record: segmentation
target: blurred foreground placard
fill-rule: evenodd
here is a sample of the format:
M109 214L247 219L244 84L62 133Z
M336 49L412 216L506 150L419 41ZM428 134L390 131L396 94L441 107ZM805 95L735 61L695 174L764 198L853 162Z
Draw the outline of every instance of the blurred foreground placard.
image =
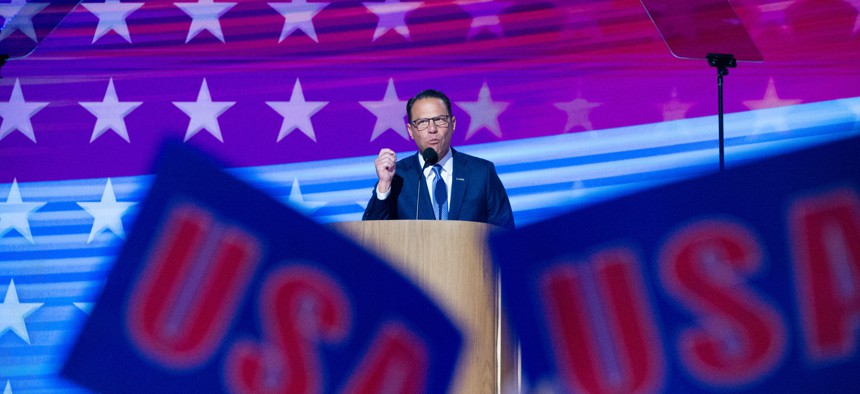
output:
M597 393L694 392L860 392L860 357L857 343L860 325L860 140L855 138L755 163L710 176L663 187L577 211L549 221L490 238L491 249L502 275L503 298L521 342L526 384L532 389Z
M224 173L206 159L179 145L169 146L159 160L155 182L98 301L63 369L63 375L97 392L132 393L136 392L235 393L391 392L395 393L446 392L461 348L461 333L419 289L360 247Z

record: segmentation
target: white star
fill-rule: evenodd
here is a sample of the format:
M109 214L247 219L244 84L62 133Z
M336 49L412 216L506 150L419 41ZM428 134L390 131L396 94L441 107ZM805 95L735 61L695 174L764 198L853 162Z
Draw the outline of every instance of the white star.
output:
M506 102L493 102L490 91L486 80L479 91L478 100L475 102L461 102L455 103L470 115L470 123L465 139L467 140L475 134L479 130L484 127L497 137L501 138L501 132L498 117L510 104Z
M12 394L12 391L10 381L7 380L7 383L4 390L3 394Z
M186 40L186 44L199 33L204 30L207 30L222 42L225 42L221 28L219 17L221 16L237 4L233 2L224 2L216 3L212 0L198 0L198 3L173 3L193 19Z
M316 138L310 118L312 116L329 103L327 102L305 101L299 79L297 79L293 89L290 101L284 102L266 102L269 106L280 114L284 119L276 141L279 142L297 128L316 143Z
M110 178L109 177L104 190L100 202L77 202L78 205L95 218L87 241L88 245L94 238L97 235L106 229L108 229L122 239L125 238L122 221L122 217L130 207L136 204L128 202L117 202Z
M393 130L406 140L408 140L406 128L406 122L404 118L405 110L407 101L401 101L398 97L394 85L393 78L390 78L388 84L384 97L381 101L364 101L358 102L369 111L373 113L377 118L370 141L374 140L380 135L386 131Z
M13 0L9 3L0 5L0 14L4 19L4 24L0 33L0 41L11 35L14 31L19 30L33 41L38 42L33 23L32 18L43 9L49 5L49 3L27 3L26 0Z
M373 3L363 2L364 5L380 19L374 33L373 42L389 30L393 30L400 34L406 38L411 39L408 27L405 21L405 14L422 6L424 2L408 2L404 3L397 0L385 0L385 3Z
M289 3L267 3L285 18L285 22L279 40L281 42L292 33L297 30L301 30L317 43L318 40L312 20L317 13L329 3L307 3L307 0L293 0Z
M28 216L33 212L45 205L46 203L25 203L22 201L16 178L14 179L5 203L0 203L0 238L12 229L17 231L33 244L33 240L29 225Z
M14 282L11 278L6 292L3 304L0 304L0 337L10 329L28 344L30 344L30 340L24 319L34 312L37 308L41 307L44 303L20 303L18 297Z
M788 131L789 127L786 120L790 113L790 106L801 103L803 101L798 99L792 100L782 100L777 94L773 78L770 78L765 94L762 100L746 100L743 102L745 106L754 111L756 119L754 126L754 132L761 132L768 128L771 128L779 132ZM760 111L767 109L775 109L779 107L783 107L775 111Z
M850 5L854 7L857 12L857 14L855 18L855 22L853 30L852 34L853 33L857 33L860 29L860 0L847 0L850 4Z
M693 105L696 105L693 103L681 102L678 98L677 87L673 87L670 101L661 105L661 107L664 121L668 121L684 119L686 118L686 114Z
M564 129L565 133L570 132L574 127L579 126L583 127L586 130L593 130L593 126L590 120L590 114L591 110L602 105L602 103L591 102L578 96L576 99L568 102L560 102L554 103L554 106L560 110L564 111L567 115L567 120Z
M9 101L4 103L0 101L0 117L4 118L0 126L0 141L15 130L19 130L23 134L35 143L36 139L30 118L50 103L46 102L25 102L20 84L18 79L16 79Z
M204 77L196 102L172 102L191 118L185 137L184 141L187 141L201 130L204 129L220 141L223 142L220 127L217 118L228 109L236 103L234 102L213 102L211 98L206 79Z
M798 99L788 100L783 100L778 95L775 86L775 82L773 78L770 78L766 90L764 97L760 100L745 100L744 105L753 110L765 109L799 104L803 101Z
M468 36L469 39L483 30L487 30L498 36L503 36L499 15L502 10L510 6L510 2L497 1L491 0L460 0L455 3L471 15L472 19Z
M102 102L82 102L78 103L98 118L91 137L90 143L102 135L108 130L112 130L127 142L131 141L123 118L143 103L141 102L119 102L112 78L111 78Z
M110 31L114 31L131 44L130 34L125 20L127 16L143 6L143 3L122 3L118 0L105 0L105 3L81 3L81 5L89 11L97 16L99 20L92 42L93 43Z
M89 315L94 307L94 303L93 303L76 302L72 304L81 310L85 313Z
M300 188L297 178L294 178L291 189L290 195L288 199L288 203L295 208L307 215L312 213L327 203L319 201L305 201Z

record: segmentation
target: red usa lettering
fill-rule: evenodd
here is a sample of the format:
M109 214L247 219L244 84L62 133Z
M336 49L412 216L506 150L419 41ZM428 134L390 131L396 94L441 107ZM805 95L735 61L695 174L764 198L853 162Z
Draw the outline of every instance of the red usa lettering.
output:
M145 268L131 293L125 319L131 341L142 353L157 363L179 370L195 368L209 361L227 332L251 277L259 261L259 242L240 228L219 222L203 209L188 203L173 207L145 263Z
M337 344L349 337L354 312L342 285L327 272L315 267L313 262L287 261L267 274L260 290L258 307L262 338L240 338L235 340L229 336L230 327L262 256L262 241L242 228L220 220L206 209L191 203L180 203L171 207L155 241L149 251L140 277L130 293L125 319L131 344L147 358L168 370L185 371L200 367L216 358L220 348L223 361L222 375L226 389L234 393L314 393L332 391L334 382L327 382L321 347ZM340 391L351 394L384 392L401 393L425 392L430 350L424 340L404 322L393 320L384 322L368 342L366 354L350 355L358 361Z
M691 323L677 332L674 343L678 361L692 378L707 385L742 388L758 383L782 366L788 353L789 328L785 314L795 311L781 311L747 282L761 274L766 263L760 239L748 225L731 218L705 218L689 223L672 232L658 249L657 264L659 284L671 300L690 316ZM655 327L658 319L639 273L640 261L628 248L610 247L592 252L586 264L569 261L554 264L540 274L537 283L542 308L543 322L549 334L558 377L572 390L603 393L656 391L660 389L666 373L662 341ZM860 197L856 188L845 186L806 195L789 202L786 214L796 297L806 360L815 363L832 363L857 358L857 337L860 332Z
M554 349L560 373L568 385L576 392L603 393L643 393L656 391L662 385L664 358L654 319L654 314L650 311L641 277L638 273L638 260L635 254L624 248L612 248L596 252L590 260L594 275L589 275L586 269L563 263L545 272L541 277L541 291L551 336L557 343ZM601 305L589 305L589 292L596 293L591 296ZM596 289L587 289L586 284L590 280L596 284ZM598 348L599 344L612 343L609 348ZM601 325L593 324L599 320Z
M429 359L427 347L419 337L415 335L405 326L396 322L388 322L383 325L378 334L371 344L370 350L342 390L342 394L367 394L378 393L401 394L420 393L425 391L427 372L429 368Z
M798 299L805 349L810 359L815 362L833 362L854 357L857 351L856 337L860 322L860 199L855 189L845 187L797 199L790 207L789 218Z
M308 266L294 265L278 269L270 275L263 287L259 309L263 320L264 332L262 341L247 339L238 341L230 348L225 364L225 378L227 386L232 393L317 393L331 390L323 380L324 371L319 350L319 346L337 344L348 336L351 322L351 308L346 296L338 283L324 272ZM419 393L425 391L429 359L427 345L403 323L392 321L381 326L363 358L358 364L342 391L349 394L392 393Z
M660 255L659 264L661 281L667 292L695 317L696 324L681 331L676 341L681 363L698 379L709 384L721 386L738 386L751 383L774 369L782 359L786 351L786 325L778 311L746 285L745 280L759 271L762 264L762 255L758 239L751 230L734 221L712 219L698 221L682 228L669 238Z
M325 343L336 344L345 337L351 325L350 308L346 297L338 284L323 272L307 266L295 266L278 269L269 275L261 291L259 310L262 318L263 338L260 342L253 340L241 340L234 344L227 355L226 368L227 385L233 393L314 393L323 391L322 369L317 347Z

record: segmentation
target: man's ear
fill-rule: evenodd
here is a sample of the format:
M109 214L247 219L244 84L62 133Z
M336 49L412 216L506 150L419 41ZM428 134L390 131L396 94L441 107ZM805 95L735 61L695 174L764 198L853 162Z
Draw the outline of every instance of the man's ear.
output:
M411 123L407 123L406 126L409 137L414 140L412 133Z

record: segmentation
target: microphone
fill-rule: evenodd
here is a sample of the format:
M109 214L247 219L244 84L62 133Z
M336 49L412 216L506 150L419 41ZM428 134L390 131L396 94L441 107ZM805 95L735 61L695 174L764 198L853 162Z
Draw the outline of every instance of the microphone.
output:
M437 163L439 159L438 154L433 148L427 147L422 153L422 157L424 158L425 162L424 166L423 166L422 170Z
M423 173L424 169L437 163L439 159L438 153L432 148L428 147L421 154L425 162L423 166L421 171L421 175L418 179L418 191L416 199L416 215L415 219L417 220L419 215L419 211L418 211L420 199L420 195L421 185L423 183L424 177Z

